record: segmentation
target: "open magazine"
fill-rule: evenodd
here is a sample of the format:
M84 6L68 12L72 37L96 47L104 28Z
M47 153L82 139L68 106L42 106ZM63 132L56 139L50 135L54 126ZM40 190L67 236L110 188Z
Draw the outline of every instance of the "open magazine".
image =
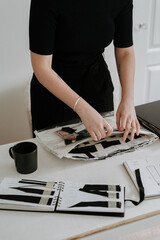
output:
M34 211L58 213L70 213L87 214L98 215L115 216L124 217L124 209L125 187L122 185L115 185L104 183L84 183L80 182L58 181L50 181L38 180L26 179L4 178L0 185L0 209L7 210L13 210Z
M114 130L111 136L107 136L99 141L93 141L90 136L82 122L78 122L78 123L51 128L44 130L39 131L35 131L35 134L39 142L47 149L54 154L60 158L64 158L62 157L78 160L78 159L85 160L99 160L119 154L132 151L152 143L158 139L157 135L146 129L141 127L139 136L135 136L134 140L132 141L127 137L125 144L122 140L123 132L118 131L116 128L116 124L114 116L108 113L103 116L114 129Z

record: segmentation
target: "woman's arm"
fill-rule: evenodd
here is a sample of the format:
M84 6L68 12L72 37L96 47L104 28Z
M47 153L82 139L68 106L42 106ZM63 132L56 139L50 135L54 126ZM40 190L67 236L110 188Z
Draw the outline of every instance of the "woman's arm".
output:
M54 95L59 99L69 106L69 107L73 109L75 103L79 97L79 95L70 88L58 75L52 68L52 55L41 55L31 52L31 59L33 70L39 82L46 88ZM112 128L100 114L83 99L81 98L77 104L75 110L77 114L78 114L85 126L87 130L90 134L93 140L100 140L100 139L105 137L106 133L105 128L107 131L107 135L110 135L113 130Z
M123 137L123 141L125 141L131 128L131 135L130 139L133 140L135 131L138 136L139 132L139 127L140 129L139 123L136 116L134 105L134 84L135 64L134 48L130 47L128 48L115 48L115 54L118 72L122 88L122 98L116 114L117 128L122 131L125 130Z

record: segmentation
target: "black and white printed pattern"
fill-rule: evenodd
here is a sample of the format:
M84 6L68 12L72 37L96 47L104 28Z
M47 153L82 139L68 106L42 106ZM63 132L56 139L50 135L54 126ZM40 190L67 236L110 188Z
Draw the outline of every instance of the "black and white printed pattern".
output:
M0 210L1 208L21 210L46 211L54 211L55 207L54 200L57 195L58 189L58 182L49 182L33 180L22 179L6 178L5 178L0 185Z
M61 181L56 182L50 181L40 181L27 179L23 179L5 178L0 185L0 209L12 210L35 211L56 212L75 213L101 215L107 215L124 217L124 197L125 192L124 190L124 186L120 185L114 185L103 183L88 183Z
M122 140L123 132L116 131L116 127L115 118L111 114L107 114L103 116L109 123L109 124L113 126L114 130L111 136L105 138L101 140L96 142L91 139L88 135L84 126L81 122L75 124L64 126L53 128L47 130L41 131L36 131L35 133L37 138L44 147L60 158L64 158L63 157L77 160L81 159L82 160L101 160L119 154L132 151L152 143L158 139L157 135L141 127L140 133L139 137L135 135L134 141L129 141L129 137L127 138L125 144ZM76 134L76 138L74 140L64 139L56 134L57 132L62 130L69 131L70 134Z
M124 215L124 186L120 185L108 185L104 183L100 184L90 183L86 183L86 184L78 182L64 182L63 192L62 190L60 193L59 198L56 210L57 212L80 213L86 214L105 215L118 216L123 217Z

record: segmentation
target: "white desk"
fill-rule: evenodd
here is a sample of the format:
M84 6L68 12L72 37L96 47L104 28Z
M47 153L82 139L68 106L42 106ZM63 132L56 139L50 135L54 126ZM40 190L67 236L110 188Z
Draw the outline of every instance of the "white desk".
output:
M94 182L103 182L116 184L118 183L126 185L126 198L137 199L138 201L138 194L131 180L122 164L127 159L132 159L155 155L156 156L160 157L160 140L151 145L137 151L117 156L100 161L91 161L85 162L80 160L76 161L65 159L59 159L41 147L41 146L34 138L30 140L38 144L38 170L32 174L22 175L16 172L14 162L10 157L8 151L9 147L15 144L9 144L0 146L0 181L5 177L19 177L35 179L42 179L46 180L50 179L55 180L64 180ZM26 240L30 239L39 240L58 240L73 236L94 229L132 218L143 214L158 210L160 210L160 198L158 199L150 200L146 200L136 207L129 203L126 204L125 218L114 217L81 215L63 214L19 212L13 211L0 211L0 239L3 240ZM123 227L120 227L103 233L103 237L98 238L98 234L84 239L115 239L123 232ZM149 221L149 225L156 225L160 224L160 216L157 216L142 222L141 227L148 226L146 222ZM127 228L126 232L131 232L130 224L124 227ZM136 223L131 226L133 226L137 229Z

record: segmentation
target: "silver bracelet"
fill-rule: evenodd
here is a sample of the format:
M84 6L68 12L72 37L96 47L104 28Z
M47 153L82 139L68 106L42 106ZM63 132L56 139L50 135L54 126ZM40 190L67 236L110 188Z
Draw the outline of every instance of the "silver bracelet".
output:
M78 97L78 98L75 103L73 109L75 112L76 108L76 107L78 103L81 98L82 97Z

